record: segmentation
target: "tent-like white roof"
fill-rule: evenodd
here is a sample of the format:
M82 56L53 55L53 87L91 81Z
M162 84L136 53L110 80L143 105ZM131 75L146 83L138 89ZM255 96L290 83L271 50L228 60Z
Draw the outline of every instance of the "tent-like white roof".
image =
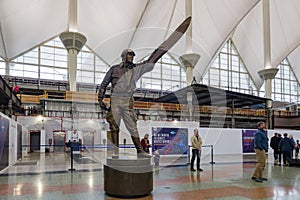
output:
M78 0L77 22L78 26L78 31L87 37L87 44L109 64L119 61L119 57L122 50L128 47L136 51L137 55L137 60L147 55L165 39L186 17L185 8L185 0ZM199 81L224 43L228 38L232 39L257 87L260 88L263 82L258 75L257 71L264 69L263 32L263 19L262 0L193 0L192 21L193 52L202 55L193 73ZM68 26L68 10L69 0L0 0L0 56L6 59L11 59L39 44L67 30ZM299 47L300 39L300 0L270 0L271 54L271 61L272 67L277 67L282 60L287 57L298 79L300 78L300 51ZM186 53L184 37L170 52L176 60L181 55Z

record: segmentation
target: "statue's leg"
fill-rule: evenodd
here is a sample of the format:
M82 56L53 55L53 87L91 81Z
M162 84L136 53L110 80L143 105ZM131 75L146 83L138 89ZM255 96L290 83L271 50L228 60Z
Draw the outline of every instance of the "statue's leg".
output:
M137 157L149 158L153 157L152 156L144 151L141 144L137 127L137 121L135 113L133 107L133 97L129 102L129 106L126 108L122 110L122 117L124 121L124 123L129 132L130 132L132 140L137 150Z
M113 153L112 157L114 158L118 158L119 156L119 131L120 117L113 114L112 110L109 110L107 114L106 119L109 124L111 132L111 138L113 146Z
M138 137L131 136L131 137L136 149L137 149L137 157L140 158L151 158L152 156L144 151L142 147L140 142L140 138Z

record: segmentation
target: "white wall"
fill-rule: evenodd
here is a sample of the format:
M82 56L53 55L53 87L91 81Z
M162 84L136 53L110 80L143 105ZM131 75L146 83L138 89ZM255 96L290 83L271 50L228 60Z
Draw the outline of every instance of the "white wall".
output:
M195 122L181 122L175 121L171 122L159 121L154 121L150 120L146 121L142 120L138 120L138 127L140 138L143 138L144 134L148 133L151 139L152 135L152 127L178 128L188 128L188 138L192 137L194 129L198 129L203 141L203 145L214 145L214 154L242 154L242 129L232 129L210 128L199 128L199 123ZM128 144L133 144L129 133L125 127L123 123L121 123L120 143L123 144L123 139L125 138ZM210 147L203 147L203 154L207 154L210 153ZM189 146L191 144L189 139Z
M242 154L243 150L242 149L242 129L232 129L210 128L199 128L199 133L202 138L203 142L203 145L213 145L214 150L214 154ZM210 148L206 147L204 147L202 153L203 154L209 154L210 152ZM191 137L193 133L194 132L189 132L189 136Z
M14 121L10 119L9 124L9 165L13 165L17 160L17 122Z
M41 144L40 148L40 152L45 152L45 145L48 145L48 140L46 143L46 131L45 130L41 130L40 135L40 146Z
M9 130L8 135L9 140L8 147L8 164L11 165L15 164L17 162L18 144L18 136L17 129L18 123L7 116L0 112L0 115L3 117L8 119L9 121ZM27 129L23 126L22 127L22 144L20 145L26 144L27 140L28 133ZM22 153L23 155L23 152Z
M185 122L179 121L165 122L167 121L138 120L137 125L141 139L147 132L152 138L152 127L188 128L188 137L190 138L193 134L193 129L198 128L201 137L202 137L204 145L214 145L214 154L218 155L225 154L243 154L242 143L242 129L203 128L199 128L199 122ZM103 120L98 120L80 119L76 121L76 125L78 132L78 137L82 138L81 131L95 131L95 145L103 144L103 139L106 139L106 131L108 130L107 123L103 123ZM50 118L45 118L44 124L46 132L45 137L46 143L47 145L48 138L52 137L53 130L65 130L67 134L66 142L73 137L71 129L71 123L70 119ZM28 128L40 128L43 126L38 122L36 121L37 117L18 117L19 121ZM125 127L124 123L122 121L120 128L120 134L119 141L122 145L125 138L127 144L133 144L129 133ZM269 140L274 134L274 132L278 132L282 134L286 132L294 135L294 139L300 139L300 131L284 130L269 130L268 133ZM209 147L203 147L203 154L207 154L211 152ZM269 153L273 151L270 149Z
M29 148L30 142L30 137L28 129L24 126L22 126L22 156L26 155L30 150L30 146Z

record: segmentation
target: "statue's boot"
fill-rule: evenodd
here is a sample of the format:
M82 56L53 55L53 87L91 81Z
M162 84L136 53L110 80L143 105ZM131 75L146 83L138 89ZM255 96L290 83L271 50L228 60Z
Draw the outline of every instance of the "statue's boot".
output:
M151 158L152 156L144 151L142 147L140 142L140 138L138 137L132 137L134 136L131 137L136 149L137 149L137 158Z
M113 159L119 158L119 131L111 131L111 134L113 135L111 135L113 147L113 151L112 158L115 158Z

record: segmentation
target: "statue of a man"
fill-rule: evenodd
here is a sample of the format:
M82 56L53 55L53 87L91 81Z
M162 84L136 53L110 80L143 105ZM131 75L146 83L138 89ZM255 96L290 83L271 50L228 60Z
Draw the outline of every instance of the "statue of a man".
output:
M134 104L133 94L136 88L136 83L142 75L152 70L156 62L178 41L187 29L191 21L191 17L189 17L170 35L168 39L159 46L150 56L146 61L140 63L134 64L133 61L135 54L131 49L126 49L121 53L122 63L112 66L106 74L100 86L98 97L98 100L101 108L108 110L106 118L110 126L112 142L114 146L113 157L118 157L119 135L119 126L122 118L127 129L131 135L132 140L137 150L137 157L151 158L151 156L143 150L140 141L137 125L137 121L133 106ZM106 89L109 84L111 84L110 108L107 108L103 101L105 95Z

